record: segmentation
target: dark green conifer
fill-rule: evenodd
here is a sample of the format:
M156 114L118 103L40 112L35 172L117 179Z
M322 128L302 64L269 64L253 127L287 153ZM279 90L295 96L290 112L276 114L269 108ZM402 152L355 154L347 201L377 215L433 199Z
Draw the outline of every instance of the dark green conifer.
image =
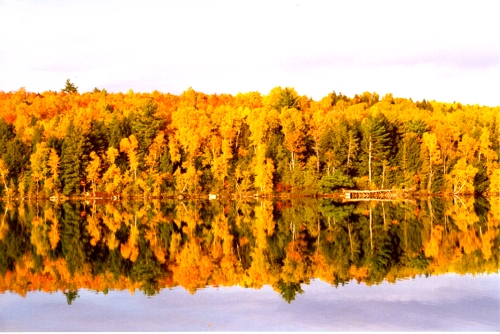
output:
M72 84L68 78L65 83L65 89L64 87L61 91L68 93L77 93L78 91L78 87L76 87L73 83Z
M369 184L372 185L372 176L374 167L382 165L382 162L388 158L389 148L389 134L385 125L382 119L374 117L370 115L363 120L361 127L363 135L363 139L361 145L363 152L365 153L364 160L368 168L369 180Z
M151 101L148 101L138 112L131 117L131 126L132 132L136 137L139 143L139 147L138 150L139 154L143 155L147 153L147 150L160 130L162 122L156 115L157 105Z
M90 151L90 143L86 134L82 133L82 130L78 128L72 123L70 123L62 148L60 167L61 171L61 178L63 185L63 193L66 195L75 194L79 194L81 190L80 183L85 180L85 169L88 163L88 159Z

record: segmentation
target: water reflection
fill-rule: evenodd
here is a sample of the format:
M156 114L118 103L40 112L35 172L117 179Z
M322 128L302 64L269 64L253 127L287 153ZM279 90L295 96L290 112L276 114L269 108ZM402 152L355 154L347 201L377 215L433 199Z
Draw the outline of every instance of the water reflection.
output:
M24 296L30 291L63 292L69 305L78 297L78 290L83 288L106 293L110 290L139 290L149 296L158 293L162 288L180 286L193 293L207 286L238 286L256 288L269 285L289 303L303 292L303 284L315 278L337 286L353 280L371 285L385 281L394 282L398 279L447 273L497 273L499 268L499 250L500 198L459 198L447 199L431 198L401 203L379 202L337 203L330 199L244 202L172 202L44 203L0 203L2 213L0 227L0 292L10 291Z

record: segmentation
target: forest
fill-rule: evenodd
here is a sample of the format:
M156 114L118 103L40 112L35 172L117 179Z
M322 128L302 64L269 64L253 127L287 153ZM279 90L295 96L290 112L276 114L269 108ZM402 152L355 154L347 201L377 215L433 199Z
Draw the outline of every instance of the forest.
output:
M128 198L141 197L198 196L211 194L245 196L273 196L288 195L307 196L332 193L340 189L407 189L423 194L496 194L500 192L499 143L499 124L500 107L495 107L398 98L388 94L381 98L377 93L366 92L350 97L334 91L318 101L299 94L292 88L275 87L266 95L256 92L229 94L206 94L189 89L178 95L155 91L151 93L112 93L96 88L92 92L79 93L77 87L68 80L62 91L29 92L22 88L12 92L0 92L0 195L4 198L69 198L78 196Z

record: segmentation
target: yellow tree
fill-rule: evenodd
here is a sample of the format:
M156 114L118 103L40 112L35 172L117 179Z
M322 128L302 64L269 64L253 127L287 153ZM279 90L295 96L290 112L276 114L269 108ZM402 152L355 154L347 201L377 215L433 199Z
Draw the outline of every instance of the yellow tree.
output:
M457 162L448 176L449 181L453 184L453 193L456 195L462 192L468 193L470 194L474 193L474 184L473 186L474 179L479 169L466 162L467 158L463 157Z
M431 192L432 182L434 176L436 172L437 166L442 163L441 154L440 150L437 144L436 134L432 133L430 134L427 132L423 134L423 141L422 146L424 162L426 163L427 170L428 176L427 190L429 193Z
M291 170L293 171L297 162L303 158L303 154L306 148L305 145L305 137L307 130L305 119L302 112L294 108L289 109L284 107L279 115L282 127L282 131L285 136L284 143L286 147L291 153Z
M260 149L262 150L258 151L254 159L255 161L255 169L254 167L255 175L255 179L254 183L257 188L264 194L271 193L273 189L273 178L274 166L271 158L265 158L265 150Z
M57 196L59 192L59 179L60 169L59 171L60 163L60 159L55 149L51 148L50 151L48 161L47 163L50 171L51 176L46 182L45 186L48 190L50 193L54 192Z
M108 167L102 178L105 186L105 191L111 194L116 192L121 183L121 172L119 167L115 163L116 158L119 154L118 150L111 146L110 146L106 153L106 160Z
M315 109L309 116L307 120L308 128L308 132L309 136L313 139L314 143L313 149L314 149L316 156L316 170L319 174L320 168L320 140L326 128L326 118L325 112L321 109Z
M180 147L186 155L186 160L182 164L182 170L178 168L174 173L175 178L176 188L186 190L190 189L196 191L198 188L199 179L195 164L196 160L201 154L201 149L206 143L207 139L211 132L211 122L207 114L206 110L202 110L191 106L178 108L172 115L172 122L169 129L175 134L169 143L170 154L173 162L180 162L181 156L179 150ZM182 174L189 173L189 177Z
M252 188L251 174L252 174L250 171L246 170L241 170L240 166L237 166L234 173L233 177L235 181L236 191L239 193L240 197L242 193L247 191Z
M498 168L498 163L497 165L497 169L495 169L492 173L490 177L490 183L488 191L493 194L500 194L500 168Z
M490 139L490 132L488 128L484 127L481 132L478 145L478 163L486 168L486 173L490 181L490 192L495 193L500 193L500 173L498 159L498 154L492 148L492 143ZM491 189L496 189L496 191L491 191Z
M465 160L465 161L470 164L474 161L475 154L477 150L478 146L478 142L472 137L468 134L464 134L461 140L458 144L458 148L459 156L466 159Z
M488 128L484 127L481 131L481 134L478 145L478 162L481 162L482 159L485 159L487 164L498 159L498 155L497 154L492 148L492 143L490 137L491 136L490 132Z
M265 155L267 148L267 142L271 135L279 125L279 113L274 109L259 108L251 111L247 117L247 120L251 133L250 139L255 152L255 156L253 160L253 166L255 177L255 186L260 189L261 192L266 193L272 192L273 187L272 178L272 174L274 171L274 167L272 159L266 159Z
M449 124L450 122L445 119L435 124L434 131L433 131L436 135L437 144L438 144L441 156L442 164L443 175L447 174L451 162L457 156L457 151L456 147L459 140L459 129Z
M30 158L31 168L31 175L32 179L36 182L37 188L37 195L38 197L39 181L46 180L49 170L47 163L49 153L49 149L46 143L42 142L37 144L35 153L32 154Z
M187 162L183 162L183 166L185 170L184 174L179 167L174 173L175 181L175 187L178 192L182 193L186 191L190 193L194 192L198 192L200 190L199 183L200 178L203 172L196 170L195 165L191 165Z
M87 175L87 179L91 184L92 189L94 198L96 195L96 187L99 180L100 173L101 169L101 160L97 154L93 151L90 154L90 158L91 160L88 165L86 169Z
M233 156L233 147L236 149L238 145L237 138L241 130L242 118L242 114L240 110L225 105L215 108L211 114L212 130L205 151L205 156L210 157L206 163L211 164L211 170L214 177L218 182L214 187L220 188L224 183L229 171L229 163Z
M164 133L160 132L154 139L152 143L148 149L148 154L145 158L145 166L147 166L150 174L157 173L158 161L162 153L165 142Z
M127 138L123 138L120 142L120 151L126 153L129 161L129 165L133 173L134 178L134 182L136 182L137 176L137 171L139 164L138 151L138 142L136 137L132 134Z
M7 176L9 172L9 169L7 165L4 160L0 158L0 178L1 178L4 185L5 191L5 192L8 196L9 192L9 191L6 180L7 180Z

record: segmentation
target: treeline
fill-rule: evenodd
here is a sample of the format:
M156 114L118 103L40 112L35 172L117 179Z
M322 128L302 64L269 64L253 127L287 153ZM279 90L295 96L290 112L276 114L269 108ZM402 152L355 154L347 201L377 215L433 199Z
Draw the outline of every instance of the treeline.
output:
M76 290L82 288L105 292L109 289L138 289L151 296L166 287L181 286L192 292L207 286L240 286L256 288L269 284L289 302L302 292L301 285L313 279L319 279L337 286L356 280L368 284L377 284L385 280L390 282L419 275L498 273L500 256L500 198L469 197L462 199L458 196L449 201L434 197L402 203L364 202L341 204L329 199L295 199L275 202L213 201L121 201L104 204L85 205L79 202L0 202L0 292L10 291L24 295L29 291L63 291L69 296L76 296Z
M300 95L292 88L274 88L267 96L259 93L209 95L189 89L180 95L132 92L111 94L102 89L80 94L68 80L62 92L31 93L21 89L15 92L0 92L0 176L2 196L20 197L78 196L85 192L121 196L163 196L177 194L275 194L284 192L296 194L328 193L340 188L376 189L399 188L429 193L500 193L499 144L499 121L500 107L492 107L395 98L390 93L382 98L376 93L365 93L351 97L333 92L319 101Z

